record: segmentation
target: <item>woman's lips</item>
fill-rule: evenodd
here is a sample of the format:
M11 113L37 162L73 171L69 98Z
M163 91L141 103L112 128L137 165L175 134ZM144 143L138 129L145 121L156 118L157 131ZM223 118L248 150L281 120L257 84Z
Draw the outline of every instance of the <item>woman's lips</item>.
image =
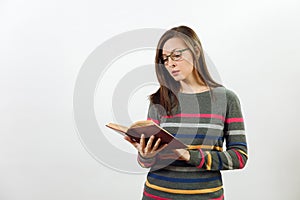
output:
M174 70L170 73L173 73L171 74L175 76L178 75L180 71L178 70Z

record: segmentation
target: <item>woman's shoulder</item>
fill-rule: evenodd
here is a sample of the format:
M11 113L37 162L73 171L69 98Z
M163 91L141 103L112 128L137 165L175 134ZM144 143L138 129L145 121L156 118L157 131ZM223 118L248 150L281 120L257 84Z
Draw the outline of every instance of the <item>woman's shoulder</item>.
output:
M226 86L220 86L222 87L218 87L214 89L218 92L216 93L222 94L225 98L226 96L227 101L230 102L234 101L238 101L239 99L237 92L236 93L233 89L225 87Z
M226 94L226 98L228 103L233 103L231 102L235 103L239 103L240 102L239 97L236 91L232 90L234 89L225 88Z

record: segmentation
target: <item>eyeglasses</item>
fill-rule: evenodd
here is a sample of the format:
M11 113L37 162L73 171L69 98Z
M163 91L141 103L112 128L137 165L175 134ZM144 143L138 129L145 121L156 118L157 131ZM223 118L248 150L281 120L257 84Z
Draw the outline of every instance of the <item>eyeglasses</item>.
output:
M176 50L174 51L169 55L168 56L164 55L161 57L161 60L163 64L168 64L169 57L174 61L179 61L183 59L182 54L185 51L190 49L188 48L184 48L186 49Z

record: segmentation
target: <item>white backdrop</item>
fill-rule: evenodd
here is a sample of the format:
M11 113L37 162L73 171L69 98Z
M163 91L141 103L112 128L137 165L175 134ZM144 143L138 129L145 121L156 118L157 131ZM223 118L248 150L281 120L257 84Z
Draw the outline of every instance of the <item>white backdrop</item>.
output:
M117 172L102 165L89 154L83 146L77 134L73 118L73 92L77 75L82 65L93 50L111 37L127 31L143 28L159 28L166 29L183 24L192 27L198 34L205 50L215 64L225 86L237 93L240 98L245 119L249 146L249 161L245 169L241 170L223 172L226 200L251 200L255 199L292 200L300 198L299 184L300 164L297 146L300 138L298 123L300 93L297 87L300 83L299 79L300 43L300 2L295 0L217 1L196 0L192 1L107 1L40 1L36 0L20 1L0 1L0 68L1 107L0 144L0 200L55 200L137 199L141 197L145 175L135 175ZM136 113L132 111L132 118L140 118L145 112ZM138 93L132 98L140 99ZM146 101L138 106L145 107Z

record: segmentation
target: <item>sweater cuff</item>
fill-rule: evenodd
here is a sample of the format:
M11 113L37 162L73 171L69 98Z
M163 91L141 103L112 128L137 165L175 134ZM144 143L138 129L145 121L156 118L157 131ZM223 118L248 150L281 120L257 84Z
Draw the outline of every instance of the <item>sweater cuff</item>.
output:
M204 164L205 160L204 152L200 149L194 150L188 149L188 150L190 154L190 159L187 163L191 165L196 166L198 168L202 168Z
M156 156L151 158L145 158L140 155L140 153L138 153L138 162L144 167L150 167L154 164L156 160Z

